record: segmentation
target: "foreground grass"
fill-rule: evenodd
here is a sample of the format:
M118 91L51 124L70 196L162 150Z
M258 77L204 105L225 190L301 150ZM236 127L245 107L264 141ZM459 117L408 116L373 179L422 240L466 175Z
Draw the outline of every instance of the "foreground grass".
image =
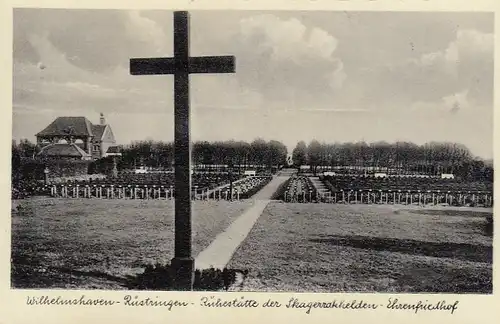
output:
M247 238L236 252L228 267L247 269L249 273L244 290L253 291L351 292L395 292L492 293L492 236L486 229L486 215L491 215L491 211L410 208L390 206L311 204L286 204L274 202L269 204Z
M142 272L146 264L159 262L168 263L173 256L174 246L174 205L172 201L152 200L101 200L29 199L24 201L16 202L12 216L12 262L15 269L12 278L12 286L18 288L49 288L122 289L125 277ZM209 245L218 234L226 229L244 210L250 206L251 202L206 201L196 201L193 205L193 255L196 255Z

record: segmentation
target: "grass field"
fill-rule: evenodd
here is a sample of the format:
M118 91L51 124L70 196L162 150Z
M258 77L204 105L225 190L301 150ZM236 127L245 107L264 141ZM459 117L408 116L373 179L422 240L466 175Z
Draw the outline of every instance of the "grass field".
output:
M399 292L492 293L492 235L485 230L486 215L491 215L492 210L456 209L429 209L395 206L311 204L286 204L272 201L264 211L247 238L235 253L228 267L250 270L243 290L250 291L347 292Z
M140 200L38 199L29 199L21 201L13 202L12 223L12 261L14 268L12 279L12 286L18 288L84 288L121 289L124 276L142 272L144 264L160 262L167 263L172 259L174 246L173 237L173 211L174 205L172 201L153 200L145 201ZM217 234L226 229L232 221L240 215L252 202L204 201L196 201L193 205L193 255L195 256L210 244Z

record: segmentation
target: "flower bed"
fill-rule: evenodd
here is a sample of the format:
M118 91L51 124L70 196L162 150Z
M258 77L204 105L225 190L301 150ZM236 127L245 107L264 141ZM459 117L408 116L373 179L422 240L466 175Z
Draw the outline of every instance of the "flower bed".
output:
M242 199L246 199L250 198L259 191L265 186L272 180L272 176L258 176L254 177L248 178L242 181L237 185L236 190L239 190L240 193L239 198Z

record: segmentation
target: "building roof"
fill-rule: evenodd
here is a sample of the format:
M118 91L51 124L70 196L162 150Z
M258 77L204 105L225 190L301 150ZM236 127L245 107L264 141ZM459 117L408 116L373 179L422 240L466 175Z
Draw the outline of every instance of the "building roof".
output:
M58 144L51 144L46 146L42 148L39 154L45 156L58 157L62 156L69 157L87 157L91 156L87 153L76 144L56 143Z
M83 150L85 150L85 143L75 143L77 146Z
M117 146L110 146L107 150L105 155L108 156L121 156L120 148Z
M92 133L95 137L95 139L101 139L104 133L106 126L107 125L95 125L93 124L91 125Z
M50 124L43 130L36 134L36 136L64 136L68 135L81 136L93 136L93 126L91 122L85 117L58 117Z
M106 153L120 153L120 148L117 146L110 146L107 151Z

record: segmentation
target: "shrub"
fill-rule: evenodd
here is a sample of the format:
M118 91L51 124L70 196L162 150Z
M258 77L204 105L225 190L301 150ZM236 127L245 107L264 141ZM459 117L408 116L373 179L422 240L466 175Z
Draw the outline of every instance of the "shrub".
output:
M86 175L88 172L89 165L92 161L78 160L72 160L50 159L49 158L41 159L24 158L21 162L20 169L20 174L22 178L27 178L39 180L43 180L45 176L44 171L46 167L49 169L49 178L56 178L74 176Z
M110 174L113 168L113 158L111 157L105 157L94 161L89 164L88 169L88 174Z
M211 291L228 290L237 280L237 275L238 273L245 277L248 275L248 271L246 271L225 268L221 270L220 269L208 268L210 269L196 270L194 276L195 276L194 281L193 290L200 291ZM163 265L158 263L154 265L147 265L143 273L137 276L129 282L128 287L129 289L140 290L173 290L173 270L170 264Z

